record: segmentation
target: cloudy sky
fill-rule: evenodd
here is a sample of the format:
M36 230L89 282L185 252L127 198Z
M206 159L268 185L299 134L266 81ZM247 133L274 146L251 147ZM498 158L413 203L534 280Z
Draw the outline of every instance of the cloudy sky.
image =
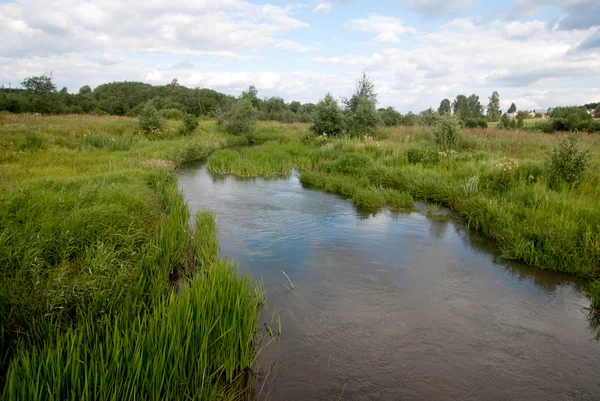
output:
M379 106L392 106L402 112L423 110L431 106L437 108L441 98L476 93L485 104L492 91L498 90L504 111L514 101L521 110L600 101L600 0L409 0L370 1L358 0L313 0L302 2L222 0L129 0L125 1L105 0L0 0L0 85L20 83L25 77L51 71L59 87L66 86L72 93L85 83L93 87L109 81L133 80L163 85L176 77L183 86L206 87L236 95L252 83L258 88L260 97L280 96L288 101L317 102L328 90L337 96L349 95L360 72L368 70L379 94Z

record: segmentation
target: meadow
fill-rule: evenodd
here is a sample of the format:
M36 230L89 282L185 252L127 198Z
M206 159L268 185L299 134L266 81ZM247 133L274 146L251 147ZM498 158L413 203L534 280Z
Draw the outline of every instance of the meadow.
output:
M206 211L198 214L193 225L189 210L177 186L176 169L184 163L207 158L214 150L240 143L240 139L217 133L213 123L204 123L193 137L177 138L175 123L170 121L161 139L150 140L139 134L137 120L118 117L17 115L2 113L0 117L0 359L0 399L77 399L239 399L247 396L252 387L252 365L259 351L258 317L265 293L246 277L238 277L235 262L219 259L214 216Z
M223 134L214 121L204 120L190 136L178 136L178 122L169 120L158 138L140 135L136 118L70 115L50 116L0 113L0 399L243 399L251 393L254 362L260 351L262 334L258 329L258 319L264 299L263 289L248 279L237 275L235 262L219 259L214 216L206 210L192 217L176 184L177 167L196 160L208 160L208 169L215 174L276 178L300 170L302 184L341 195L362 207L411 208L416 200L452 207L467 226L493 239L503 257L522 261L540 268L566 272L589 280L593 308L600 309L600 135L579 133L579 145L592 154L592 166L577 185L553 184L543 161L566 134L547 134L519 130L463 129L452 148L440 147L431 127L389 127L366 136L314 135L308 124L259 122L248 136Z

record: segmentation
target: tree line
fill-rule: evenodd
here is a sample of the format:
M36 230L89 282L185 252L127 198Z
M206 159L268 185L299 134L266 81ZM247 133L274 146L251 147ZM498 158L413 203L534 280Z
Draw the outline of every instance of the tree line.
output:
M323 132L371 131L358 127L389 126L435 126L442 116L454 116L462 126L487 128L489 122L497 122L499 127L507 129L525 128L524 120L530 116L525 110L517 113L517 107L513 102L505 114L500 110L500 94L495 90L489 98L486 107L482 104L478 95L457 95L453 101L447 98L442 100L437 110L430 108L417 114L410 112L403 114L390 107L376 109L377 97L374 87L367 74L363 73L357 81L355 91L350 98L344 98L339 102L329 94L317 104L294 101L287 103L281 97L259 98L257 88L252 85L237 98L208 88L189 88L179 84L176 78L166 85L154 85L138 82L113 82L101 85L92 90L88 85L82 86L77 93L69 93L66 87L58 90L50 74L26 78L18 89L0 87L0 110L17 113L66 114L104 114L137 117L150 103L162 118L182 120L187 116L216 118L220 121L231 119L233 108L251 119L312 123L318 125L323 119L323 112L329 116L331 126L321 128ZM579 130L598 131L600 124L586 112L586 108L596 109L596 115L600 115L600 104L593 103L580 107L558 108L551 113L549 121L537 124L534 128L544 131L561 130ZM253 109L235 105L240 101L247 102Z

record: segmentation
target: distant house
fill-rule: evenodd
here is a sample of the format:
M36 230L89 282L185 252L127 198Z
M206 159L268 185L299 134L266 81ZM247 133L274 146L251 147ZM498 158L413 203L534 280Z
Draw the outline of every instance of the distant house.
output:
M534 109L536 110L532 110L529 115L530 115L531 118L539 117L543 118L547 118L549 114L549 110L551 109Z
M512 112L514 113L506 113L509 118L514 119L517 117L517 112Z

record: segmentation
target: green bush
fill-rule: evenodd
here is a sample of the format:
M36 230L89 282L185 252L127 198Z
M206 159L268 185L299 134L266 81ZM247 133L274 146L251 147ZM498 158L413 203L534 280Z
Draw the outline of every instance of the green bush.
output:
M457 143L460 136L460 131L459 124L456 119L450 116L442 116L439 121L434 131L436 142L442 149L449 149L456 148Z
M477 118L477 123L480 128L487 129L488 127L488 123L485 119L481 118L479 118L478 120Z
M385 198L381 192L371 189L357 188L352 198L355 205L361 207L380 207L385 204Z
M183 136L188 136L192 134L197 128L199 124L198 120L194 115L186 113L183 117L183 120L179 128L179 134Z
M248 98L237 100L231 107L229 111L218 113L217 124L227 132L233 135L247 135L252 132L258 116L258 113Z
M590 152L579 149L577 137L571 134L569 137L559 142L558 147L551 152L546 160L545 164L550 183L556 185L564 182L570 184L577 184L582 178L590 165Z
M474 128L478 127L478 123L477 119L473 118L468 118L464 123L466 128Z
M376 129L380 121L374 104L365 97L359 97L354 111L348 111L348 130L351 135L356 135L372 134Z
M148 135L159 134L163 131L165 123L163 119L152 102L148 102L140 112L138 118L139 129L143 134Z
M586 129L590 132L600 132L600 120L592 120L594 121L590 121L588 125L588 129Z
M338 103L329 92L316 106L313 119L314 121L311 131L318 135L324 134L331 135L340 135L344 130L344 117L341 109Z
M177 108L168 108L166 109L161 109L159 112L161 116L165 119L170 120L182 120L184 117L185 113L181 110Z
M391 107L387 107L389 108L379 110L379 115L382 122L385 126L396 126L400 124L402 119L402 115Z
M409 193L395 190L391 190L386 193L387 202L391 207L396 208L406 208L414 206L414 200Z

